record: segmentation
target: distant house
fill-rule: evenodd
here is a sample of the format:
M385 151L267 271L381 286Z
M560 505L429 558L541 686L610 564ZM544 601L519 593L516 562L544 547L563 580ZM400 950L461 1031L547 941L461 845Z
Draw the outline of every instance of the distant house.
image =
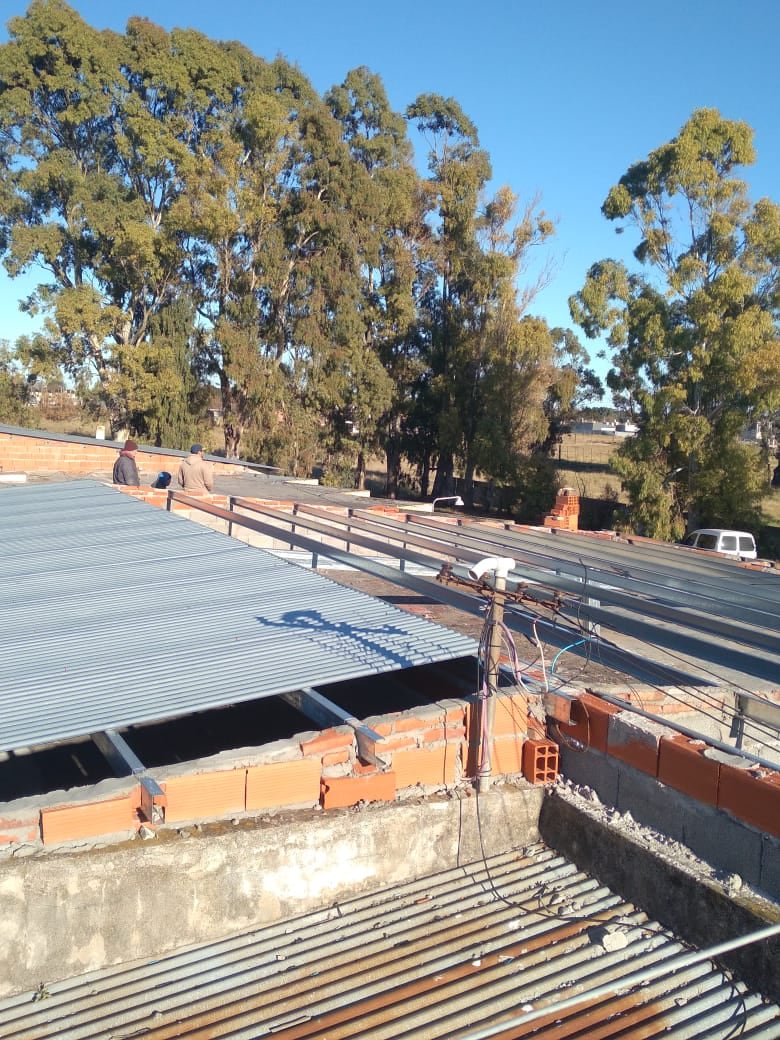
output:
M740 435L740 440L745 443L752 443L761 444L765 442L767 446L770 450L776 450L778 446L777 438L775 435L773 423L759 421L745 428Z
M605 436L634 436L639 429L635 424L628 422L611 423L601 421L584 420L572 422L570 429L573 434L591 434Z

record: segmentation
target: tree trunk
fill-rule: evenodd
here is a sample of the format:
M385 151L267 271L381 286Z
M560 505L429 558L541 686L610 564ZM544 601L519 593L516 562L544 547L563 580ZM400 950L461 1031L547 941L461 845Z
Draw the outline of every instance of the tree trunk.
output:
M453 494L454 480L454 463L451 451L440 455L433 487L432 494L434 498L441 497Z
M241 439L242 431L242 427L239 422L224 421L224 437L226 457L230 459L239 459L239 446Z
M467 507L472 508L474 504L474 467L473 462L469 459L466 464L464 479L464 486L463 497Z
M361 491L365 489L366 471L365 457L363 451L359 451L357 461L354 484L354 489Z
M398 495L399 484L401 475L401 463L402 459L400 450L396 444L388 444L385 449L386 453L386 472L385 493L388 498L396 499Z
M420 487L421 496L424 498L428 498L428 488L430 480L430 455L426 455L419 471Z

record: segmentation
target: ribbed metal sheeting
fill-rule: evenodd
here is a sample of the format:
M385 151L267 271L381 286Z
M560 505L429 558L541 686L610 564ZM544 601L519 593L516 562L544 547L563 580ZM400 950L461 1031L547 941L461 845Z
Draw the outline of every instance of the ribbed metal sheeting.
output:
M475 641L177 516L152 507L97 482L82 481L8 488L0 491L0 602L2 606L2 650L0 654L0 750L29 747L272 695L474 654Z
M509 581L530 582L563 595L562 610L573 622L603 624L618 632L700 662L707 681L725 669L774 684L780 671L780 572L749 570L728 559L716 559L690 549L655 544L642 540L635 545L571 533L509 529L479 522L455 526L429 514L416 514L405 520L358 510L346 518L309 507L288 519L304 532L308 524L330 527L334 535L367 547L386 545L388 554L435 568L446 561L467 565L484 556L511 556L517 562ZM278 509L273 518L278 527L283 519Z
M780 1010L706 960L695 965L679 940L540 843L531 847L350 900L324 910L150 961L119 967L58 983L0 1002L0 1035L7 1040L38 1040L61 1036L73 1040L115 1040L120 1037L252 1040L272 1034L277 1040L463 1040L484 1027L549 1008L549 1013L496 1034L503 1040L533 1035L538 1040L642 1038L777 1040L780 1035ZM669 972L650 984L620 987L622 978L664 966ZM581 994L581 1005L560 1010L558 1003Z

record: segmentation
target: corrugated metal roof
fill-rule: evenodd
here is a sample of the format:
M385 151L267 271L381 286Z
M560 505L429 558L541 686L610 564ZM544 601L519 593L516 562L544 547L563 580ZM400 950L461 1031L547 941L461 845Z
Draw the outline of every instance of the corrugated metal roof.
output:
M610 627L617 633L668 649L686 669L696 666L702 683L712 679L727 682L758 679L774 687L780 668L780 572L748 570L729 559L712 559L689 548L641 544L633 545L566 532L554 533L471 522L456 526L429 513L409 514L406 519L357 509L347 516L305 505L293 514L275 506L237 500L240 510L261 517L270 533L296 527L289 541L295 542L310 531L402 559L436 570L445 562L465 566L485 556L509 556L516 561L507 583L530 581L534 585L561 594L560 614L579 624L588 621ZM656 671L656 680L670 684L696 681L693 674L675 676L666 668ZM590 645L572 651L586 656L592 653ZM511 627L513 606L507 606L507 620Z
M528 1014L528 1026L509 1025L497 1034L502 1040L533 1035L538 1040L606 1037L639 1040L660 1036L689 1040L780 1037L780 1010L706 960L695 963L678 938L540 843L527 848L345 901L332 907L147 962L115 967L63 982L42 984L37 994L25 993L0 1003L0 1035L10 1040L66 1036L71 1040L128 1037L252 1040L271 1034L284 1040L345 1038L463 1040L484 1029ZM662 976L644 984L636 982L636 974L661 970ZM575 1008L563 1004L580 995L583 999Z
M0 494L0 578L3 636L0 657L0 750L37 745L295 690L470 655L477 649L473 640L186 520L142 503L100 483L87 481L5 488Z

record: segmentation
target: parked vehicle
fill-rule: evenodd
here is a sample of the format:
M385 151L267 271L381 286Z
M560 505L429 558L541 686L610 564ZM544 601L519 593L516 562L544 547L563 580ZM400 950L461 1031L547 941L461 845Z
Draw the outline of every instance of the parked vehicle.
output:
M755 560L757 556L756 544L753 535L748 532L717 529L701 529L690 533L684 540L683 544L697 549L713 551L729 557L744 560Z

